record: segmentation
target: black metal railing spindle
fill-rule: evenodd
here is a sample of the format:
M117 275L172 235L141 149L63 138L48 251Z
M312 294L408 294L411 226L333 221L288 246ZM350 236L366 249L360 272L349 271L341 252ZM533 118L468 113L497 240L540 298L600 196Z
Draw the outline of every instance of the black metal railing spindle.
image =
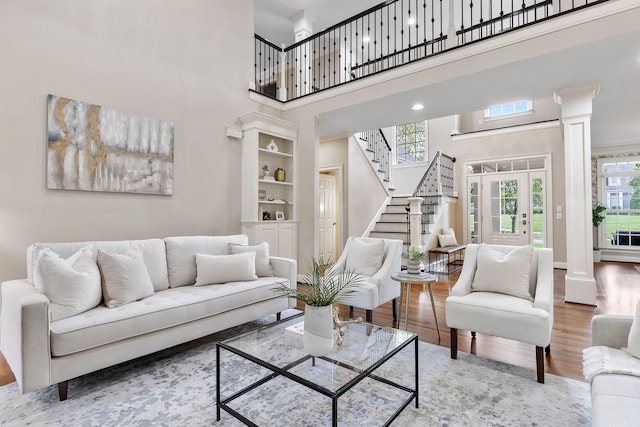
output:
M255 90L267 96L278 99L282 87L287 101L344 84L352 80L364 77L436 55L450 49L491 37L564 14L602 3L609 0L573 0L569 3L551 0L500 0L498 5L497 0L388 0L380 4L308 38L283 49L256 34L254 42L254 58ZM447 29L452 24L456 31L456 40L447 41Z

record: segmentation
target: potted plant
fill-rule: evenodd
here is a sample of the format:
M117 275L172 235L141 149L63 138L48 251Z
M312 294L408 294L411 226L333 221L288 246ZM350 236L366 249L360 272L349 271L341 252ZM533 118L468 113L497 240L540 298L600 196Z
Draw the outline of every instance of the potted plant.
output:
M407 273L414 274L419 274L421 271L420 265L424 258L426 254L415 247L411 246L407 254L408 261L407 264Z
M597 229L605 219L605 214L604 214L607 209L607 207L599 203L597 203L592 209L592 221L594 228L594 243L593 254L594 262L599 262L601 259L601 252L597 246Z
M305 311L303 344L308 353L313 356L319 356L329 353L333 347L333 327L332 304L348 302L344 299L356 291L363 279L361 275L351 270L341 272L330 269L325 264L313 259L308 272L299 276L299 282L305 285L294 289L282 284L273 289L279 294L305 302Z

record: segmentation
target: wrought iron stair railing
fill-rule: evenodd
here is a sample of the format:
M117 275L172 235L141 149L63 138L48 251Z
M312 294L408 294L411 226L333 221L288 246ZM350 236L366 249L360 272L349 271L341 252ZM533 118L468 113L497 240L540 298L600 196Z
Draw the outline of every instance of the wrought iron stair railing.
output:
M422 197L421 208L422 212L421 233L425 235L430 216L435 215L435 210L439 204L441 196L454 196L454 168L455 158L442 153L439 148L437 152L413 193L413 197Z
M372 161L378 165L378 169L377 170L383 174L383 181L389 182L390 180L391 148L382 130L380 129L360 132L359 137L366 144L365 149L373 154Z
M285 102L344 84L374 74L420 60L462 46L608 1L604 0L387 0L380 4L288 47L280 47L259 36L255 35L255 91Z

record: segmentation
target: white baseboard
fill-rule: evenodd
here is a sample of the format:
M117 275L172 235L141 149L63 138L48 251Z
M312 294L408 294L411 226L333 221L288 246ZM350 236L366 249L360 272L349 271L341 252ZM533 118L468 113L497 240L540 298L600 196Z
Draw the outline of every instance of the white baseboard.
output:
M567 268L567 263L565 262L554 262L554 269L561 269L566 270Z

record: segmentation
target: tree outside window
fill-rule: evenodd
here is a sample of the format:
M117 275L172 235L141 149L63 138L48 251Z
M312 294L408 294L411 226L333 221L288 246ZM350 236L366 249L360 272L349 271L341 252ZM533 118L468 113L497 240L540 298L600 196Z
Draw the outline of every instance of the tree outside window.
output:
M425 121L410 123L396 126L396 160L397 164L413 163L426 161L426 142Z

